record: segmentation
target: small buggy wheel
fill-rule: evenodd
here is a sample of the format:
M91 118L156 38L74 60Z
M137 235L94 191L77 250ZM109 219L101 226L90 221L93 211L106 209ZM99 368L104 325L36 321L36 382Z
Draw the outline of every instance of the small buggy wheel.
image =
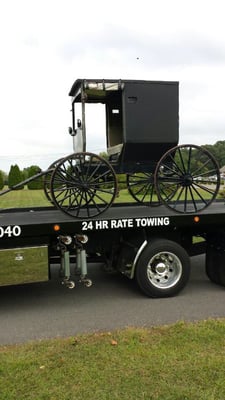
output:
M85 152L83 153L75 153L65 158L59 162L52 174L51 183L51 196L54 203L60 210L69 215L76 218L91 218L102 213L112 205L117 193L117 182L115 173L111 165L103 158L92 153Z
M127 174L127 187L130 194L138 203L141 203L150 206L156 206L160 205L159 199L155 189L154 182L154 176L152 173L148 172L141 172L139 173Z
M220 185L220 173L217 163L211 154L203 148L195 145L181 145L170 149L160 160L157 165L155 172L155 186L160 200L169 208L181 213L187 213L198 212L209 206L215 198L218 192Z
M62 159L63 158L60 158L52 163L49 167L45 176L44 175L43 188L44 192L46 197L49 202L53 203L51 196L51 189L50 187L51 177L53 170Z

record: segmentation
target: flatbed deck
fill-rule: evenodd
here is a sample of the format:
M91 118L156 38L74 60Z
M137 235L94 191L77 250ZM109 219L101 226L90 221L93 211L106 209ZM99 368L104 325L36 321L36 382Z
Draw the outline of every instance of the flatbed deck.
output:
M129 204L115 204L104 213L90 220L85 220L73 218L52 207L46 208L35 208L3 210L0 211L0 226L3 228L9 226L19 225L21 229L21 236L48 235L53 233L54 226L58 225L60 231L73 232L77 233L90 230L98 230L113 229L155 227L161 225L165 226L176 227L182 226L183 227L204 226L213 224L217 226L225 225L225 208L224 201L213 202L212 205L199 213L181 214L174 212L162 205L150 208L146 206Z

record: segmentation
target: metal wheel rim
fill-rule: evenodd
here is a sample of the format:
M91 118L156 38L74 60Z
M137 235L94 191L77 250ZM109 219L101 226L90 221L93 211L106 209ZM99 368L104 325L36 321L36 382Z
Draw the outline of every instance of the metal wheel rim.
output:
M184 145L177 146L167 152L158 163L155 173L155 187L161 202L169 208L181 213L191 213L201 211L210 205L215 198L219 190L220 184L220 175L219 168L215 159L207 150L195 145ZM212 180L212 176L214 180L211 186Z
M150 260L147 267L147 276L152 285L159 289L168 289L176 285L180 279L182 274L182 264L179 258L172 252L162 251L154 255Z
M52 204L53 202L51 195L51 186L50 186L53 167L54 169L63 158L61 158L55 161L50 165L46 174L44 177L43 188L45 195L48 201L50 201Z
M51 195L55 206L65 213L73 217L80 218L91 218L100 214L110 207L116 197L117 191L117 184L115 172L109 163L101 157L95 154L86 152L87 153L75 153L63 159L56 167L52 175L51 182Z

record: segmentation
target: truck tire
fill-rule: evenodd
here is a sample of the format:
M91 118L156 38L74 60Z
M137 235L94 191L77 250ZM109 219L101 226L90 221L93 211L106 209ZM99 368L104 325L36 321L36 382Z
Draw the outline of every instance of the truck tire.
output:
M222 265L220 265L219 274L219 284L224 287L225 287L225 263Z
M148 296L154 298L158 298L174 296L183 289L189 280L190 272L190 260L188 255L184 248L177 243L166 239L154 239L145 247L138 260L135 273L136 282L143 293Z
M214 283L219 285L220 283L220 277L221 261L223 254L221 251L216 250L212 247L207 247L206 251L205 270L206 274L210 281Z

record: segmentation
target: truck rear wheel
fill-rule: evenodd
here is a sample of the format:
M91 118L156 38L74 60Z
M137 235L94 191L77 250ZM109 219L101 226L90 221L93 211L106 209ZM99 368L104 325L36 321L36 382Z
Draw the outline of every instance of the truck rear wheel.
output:
M213 247L208 247L206 250L206 258L205 269L207 277L214 283L223 286L225 286L225 254L223 249L224 248L220 246L219 250L218 248L211 246Z
M211 280L210 281L216 284L220 284L220 274L221 262L221 258L223 255L224 254L219 251L217 251L212 247L213 248L209 247L206 250L206 254L205 269L207 277Z
M189 279L190 273L190 262L189 257L185 249L175 242L164 239L155 239L147 245L139 257L136 268L136 280L139 287L144 294L150 297L155 298L174 296L181 290L184 288Z

